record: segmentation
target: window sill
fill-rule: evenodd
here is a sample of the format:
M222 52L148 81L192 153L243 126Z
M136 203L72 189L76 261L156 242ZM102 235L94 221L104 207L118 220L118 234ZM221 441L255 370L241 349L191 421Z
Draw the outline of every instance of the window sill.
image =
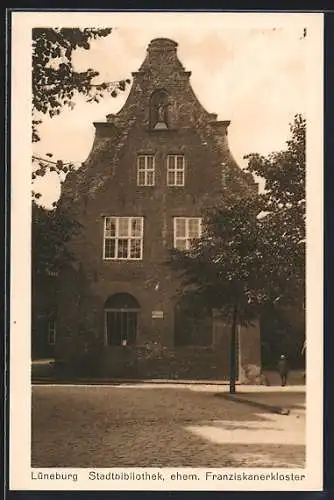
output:
M131 258L133 259L125 258L103 258L103 261L106 262L142 262L143 260L143 258Z

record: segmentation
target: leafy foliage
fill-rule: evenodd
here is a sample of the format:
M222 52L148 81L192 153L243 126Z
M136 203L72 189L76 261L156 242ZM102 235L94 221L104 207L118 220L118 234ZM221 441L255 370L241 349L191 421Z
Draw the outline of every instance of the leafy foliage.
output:
M51 159L53 155L49 153L47 154L48 158L47 159L43 158L33 155L32 162L33 166L32 177L32 182L39 178L52 173L56 173L58 177L61 184L65 181L66 175L75 169L75 165L71 163L64 163L60 160L56 161L52 161ZM37 204L41 200L42 194L32 189L32 198ZM57 206L57 202L53 202L52 206L55 207Z
M64 106L72 109L75 105L75 97L80 94L86 96L87 102L98 102L106 94L116 97L120 91L124 91L130 79L112 82L93 83L100 73L90 68L81 72L77 71L73 62L73 54L78 49L89 50L91 46L91 41L108 36L113 32L111 28L98 29L62 28L33 28L32 33L32 45L33 49L32 62L32 106L33 110L32 131L32 141L37 143L40 139L38 127L42 122L42 115L48 115L52 117L59 115ZM74 169L74 164L58 161L52 161L52 154L48 153L45 158L33 155L33 163L32 182L54 171L58 176L62 184L67 174ZM39 204L42 194L33 190L32 195L33 200Z
M256 317L258 308L264 297L264 287L258 272L262 256L258 249L260 245L259 221L256 216L259 210L259 205L256 197L250 197L246 199L230 196L229 200L225 199L224 205L212 210L204 216L204 225L205 229L201 238L193 242L190 252L184 252L173 250L171 264L179 272L181 279L181 290L183 294L190 295L192 300L220 310L226 318L231 319L236 303L238 307L238 318L246 323L250 321Z
M246 199L230 195L229 200L226 196L224 205L210 211L204 218L205 233L198 241L194 241L191 250L187 252L173 251L171 264L178 270L181 276L181 291L202 309L204 303L208 309L217 309L225 319L231 323L230 369L230 392L234 394L236 385L236 331L238 323L247 323L257 318L259 308L266 297L266 291L262 277L258 272L261 261L261 255L258 250L260 234L257 216L259 209L257 197L252 196Z
M39 206L33 200L32 207L32 269L33 275L45 275L57 273L65 265L71 263L75 258L68 248L66 244L80 228L80 224L71 217L65 211L58 208L55 210L47 210Z
M287 142L287 150L271 154L266 158L257 154L247 155L249 172L265 177L265 193L244 198L241 193L224 196L223 204L212 209L204 215L204 223L205 231L200 239L194 241L190 252L172 251L172 265L180 272L182 292L190 293L194 298L198 297L211 307L218 307L229 318L235 304L238 304L240 320L246 322L257 316L263 304L267 302L273 303L282 298L291 303L302 290L304 285L305 263L305 121L299 114L291 126L292 138Z
M129 80L128 79L116 82L102 82L94 85L93 81L100 73L90 68L81 72L76 71L72 58L74 50L79 49L89 50L91 41L108 36L112 32L111 28L98 29L62 28L33 28L32 33L33 46L32 65L32 99L33 113L47 114L51 117L59 114L63 106L74 107L75 103L73 99L76 95L81 94L87 96L87 102L98 102L107 91L113 97L117 96L119 91L124 91ZM33 123L33 142L39 141L39 137L37 127L42 121L34 116Z
M300 115L295 115L294 122L290 125L291 137L287 142L286 150L270 154L267 158L256 154L247 155L249 172L265 179L265 191L260 196L260 202L263 213L261 220L262 242L262 251L265 265L272 277L271 282L276 291L276 300L280 300L290 304L294 301L303 301L305 276L305 217L306 197L305 186L306 164L305 152L306 134L306 120Z
M179 272L181 280L181 293L187 295L202 308L204 303L208 309L216 308L231 324L231 392L235 392L235 376L233 364L235 363L235 335L236 323L247 323L259 317L264 306L274 305L278 302L288 304L299 303L303 300L305 276L305 134L306 122L300 115L296 115L294 122L291 126L291 138L287 142L286 150L270 154L267 158L257 154L248 155L248 172L265 178L265 193L258 195L253 195L243 198L242 194L225 196L222 205L214 208L204 215L204 235L199 239L194 241L191 250L187 252L172 251L171 265Z

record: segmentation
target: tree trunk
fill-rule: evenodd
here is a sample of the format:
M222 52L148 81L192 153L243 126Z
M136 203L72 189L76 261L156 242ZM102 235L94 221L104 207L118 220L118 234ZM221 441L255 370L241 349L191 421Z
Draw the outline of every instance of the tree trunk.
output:
M233 309L233 313L231 329L230 346L230 372L229 376L230 382L229 390L230 394L235 394L236 390L236 381L237 377L236 368L236 351L237 329L237 313L238 315L237 305L235 305Z

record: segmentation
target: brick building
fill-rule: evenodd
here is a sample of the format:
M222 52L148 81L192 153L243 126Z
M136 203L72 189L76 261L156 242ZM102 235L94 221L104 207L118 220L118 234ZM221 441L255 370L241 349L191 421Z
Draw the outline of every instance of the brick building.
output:
M229 328L214 314L209 316L189 310L179 297L177 279L166 263L171 248L188 249L191 239L200 236L202 210L222 198L225 189L247 192L258 189L251 176L244 175L229 151L227 136L229 121L217 121L217 115L206 111L195 95L190 83L190 72L185 70L177 56L177 42L161 38L150 41L141 69L133 74L133 83L125 105L116 115L108 115L105 122L95 123L95 138L90 155L81 168L69 174L64 184L60 201L82 225L81 234L72 241L72 248L77 258L77 264L61 274L58 302L56 357L68 360L68 366L78 366L84 374L93 373L112 377L191 378L223 379L228 377ZM239 328L239 368L241 377L247 365L260 365L260 346L259 327Z

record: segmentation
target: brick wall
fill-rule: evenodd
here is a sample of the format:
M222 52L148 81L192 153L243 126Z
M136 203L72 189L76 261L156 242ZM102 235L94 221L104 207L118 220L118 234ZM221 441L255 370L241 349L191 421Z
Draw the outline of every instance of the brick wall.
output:
M109 347L104 350L103 359L103 365L100 372L103 376L119 378L154 379L195 379L222 380L228 378L228 365L222 364L220 351L212 347L203 348L193 347L175 348L171 349L158 347L147 343L146 345L135 348Z

